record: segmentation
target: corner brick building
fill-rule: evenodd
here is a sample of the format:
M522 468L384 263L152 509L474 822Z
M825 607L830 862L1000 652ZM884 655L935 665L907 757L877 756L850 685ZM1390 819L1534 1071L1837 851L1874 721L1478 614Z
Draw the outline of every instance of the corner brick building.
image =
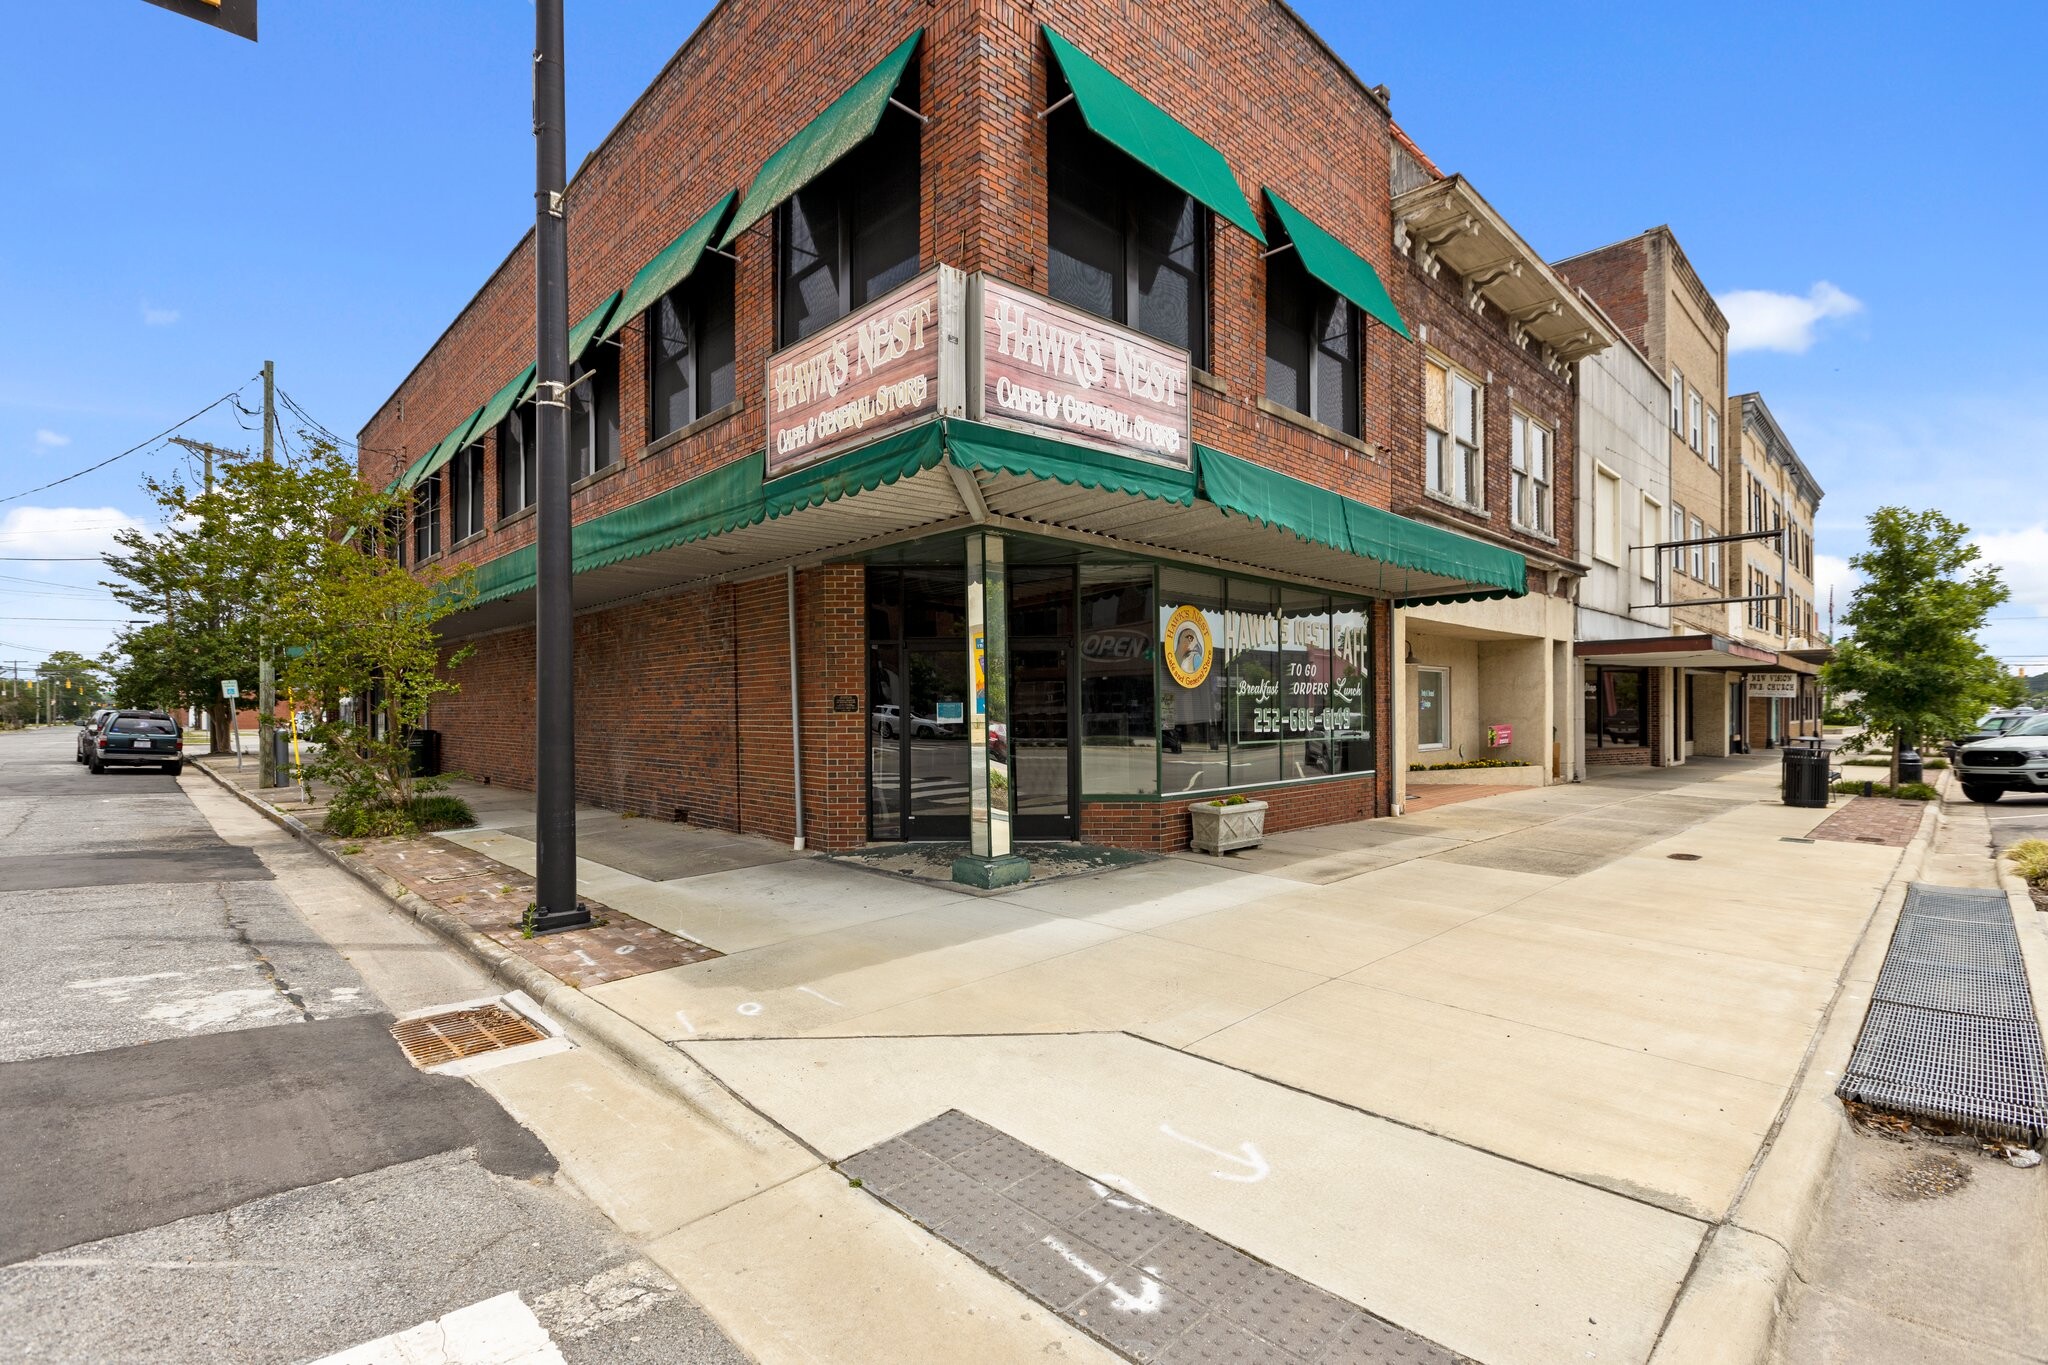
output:
M835 849L887 839L961 839L996 859L1017 839L1077 839L1161 850L1188 843L1188 805L1229 791L1266 801L1268 830L1388 814L1410 744L1399 618L1414 613L1444 638L1495 638L1494 665L1548 689L1513 742L1550 775L1566 582L1574 572L1572 363L1604 330L1458 177L1422 176L1427 208L1396 230L1397 137L1385 103L1279 3L1157 3L1146 26L1085 0L1020 9L990 0L887 1L789 16L769 0L722 3L576 173L566 196L572 335L578 792L582 801ZM468 654L430 718L452 769L522 787L533 775L533 247L529 233L360 432L364 476L412 491L405 555L475 568L476 597L444 629ZM1445 386L1429 365L1481 384L1477 500L1431 498ZM1481 244L1512 243L1517 270L1480 280L1459 240L1427 241L1448 210L1479 215ZM1519 492L1517 419L1542 428L1543 491Z

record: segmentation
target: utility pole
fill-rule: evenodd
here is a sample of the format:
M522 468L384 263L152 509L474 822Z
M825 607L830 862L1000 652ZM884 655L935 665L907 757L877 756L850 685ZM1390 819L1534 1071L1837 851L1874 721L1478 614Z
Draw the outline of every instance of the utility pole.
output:
M574 722L572 562L567 436L568 325L565 202L566 175L563 0L537 0L533 82L533 125L536 142L537 445L536 678L536 899L529 924L535 934L587 927L592 916L576 897L576 833L574 819Z
M265 788L284 785L276 769L274 749L275 677L267 636L259 623L258 735L259 755L259 786ZM263 423L262 436L263 458L266 465L274 463L275 406L274 401L274 363L266 358L263 364Z
M230 459L241 453L209 443L173 436L171 441L200 456L203 461L205 494L212 495L215 484L215 458ZM232 722L234 709L218 705L221 699L210 695L206 701L210 754L224 754L230 750L219 720L225 714ZM166 604L167 619L175 626L175 602L167 595ZM220 624L217 610L210 624L217 630Z

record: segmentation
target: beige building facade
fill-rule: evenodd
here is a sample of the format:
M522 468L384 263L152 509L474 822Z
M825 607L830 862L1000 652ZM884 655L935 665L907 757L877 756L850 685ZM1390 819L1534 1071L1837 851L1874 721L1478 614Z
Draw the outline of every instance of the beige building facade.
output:
M1731 637L1780 653L1780 671L1771 675L1751 675L1745 684L1741 710L1746 738L1752 749L1779 745L1789 738L1819 733L1821 704L1816 661L1827 650L1825 604L1816 601L1814 566L1816 516L1823 492L1759 393L1732 395L1726 405L1727 428L1738 435L1728 466L1727 504L1736 530L1747 533L1773 533L1773 538L1730 544L1729 576L1738 593L1763 600L1729 604Z

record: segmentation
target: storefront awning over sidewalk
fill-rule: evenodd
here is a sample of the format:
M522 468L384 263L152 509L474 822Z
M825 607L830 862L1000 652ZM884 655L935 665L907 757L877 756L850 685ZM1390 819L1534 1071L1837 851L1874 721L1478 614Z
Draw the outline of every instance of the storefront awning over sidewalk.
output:
M574 527L575 598L580 608L686 585L853 557L891 543L980 526L1064 540L1088 547L1309 583L1405 603L1523 595L1527 568L1520 555L1369 506L1213 449L1198 446L1193 470L1182 470L966 421L926 423L773 482L764 481L765 455L751 455L624 508ZM534 585L534 551L530 546L477 566L475 603L447 623L450 634L468 634L519 622L531 610L521 600Z
M1595 663L1615 667L1674 667L1707 670L1757 670L1779 668L1779 656L1773 651L1734 641L1726 637L1705 634L1612 640L1581 641L1574 645L1575 656Z

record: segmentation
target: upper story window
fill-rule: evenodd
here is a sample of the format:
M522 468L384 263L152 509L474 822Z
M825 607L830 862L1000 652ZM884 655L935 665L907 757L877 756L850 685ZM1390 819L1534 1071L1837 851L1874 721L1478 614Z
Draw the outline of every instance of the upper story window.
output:
M1206 368L1211 215L1207 208L1089 130L1076 107L1071 104L1048 117L1049 256L1048 293L1054 298L1188 350L1196 368Z
M568 407L568 457L571 480L584 478L617 462L618 456L619 411L618 346L608 344L589 346L583 359L572 367Z
M1643 547L1639 552L1639 574L1643 579L1654 580L1657 572L1656 552L1649 547L1657 539L1663 518L1663 508L1660 502L1645 495L1641 505L1639 521L1639 539Z
M499 424L497 440L501 518L510 516L533 504L537 497L537 465L536 408L532 401L515 407Z
M1265 394L1268 400L1354 437L1361 433L1361 328L1358 310L1351 302L1311 276L1291 249L1267 258Z
M1706 578L1703 544L1698 543L1705 535L1704 524L1697 515L1690 518L1690 538L1694 543L1689 546L1689 573L1696 580L1705 582Z
M1483 388L1477 381L1452 368L1425 360L1426 476L1430 490L1475 509L1484 507L1483 418Z
M1689 398L1687 438L1692 451L1699 452L1702 447L1702 397L1696 390L1691 393Z
M1519 527L1546 535L1551 533L1553 524L1551 479L1552 432L1529 415L1518 411L1513 414L1511 459L1513 506L1513 521Z
M647 329L650 414L649 438L658 439L732 403L735 394L734 279L731 263L723 257L707 253L691 276L649 308Z
M1706 456L1710 467L1718 468L1720 461L1720 437L1718 413L1710 409L1706 415Z
M1668 539L1673 543L1670 550L1671 568L1674 573L1683 571L1685 564L1685 551L1683 546L1676 543L1685 540L1686 516L1683 506L1674 502L1670 509L1670 533Z
M1670 402L1670 428L1675 433L1682 432L1685 387L1682 373L1675 367L1671 373Z
M442 544L441 518L442 502L442 471L437 471L417 482L412 491L413 554L414 562L423 561L441 552Z
M1722 546L1717 543L1706 545L1706 561L1707 567L1706 580L1710 586L1717 588L1721 587L1722 561ZM1715 527L1708 525L1705 534L1712 536L1719 534Z
M886 111L874 134L798 190L776 210L778 347L799 341L915 276L920 265L920 123L899 111ZM896 98L913 107L918 103L914 65L898 88Z
M451 538L457 542L486 529L485 493L485 461L483 445L480 439L458 452L450 464L450 497L452 520Z

